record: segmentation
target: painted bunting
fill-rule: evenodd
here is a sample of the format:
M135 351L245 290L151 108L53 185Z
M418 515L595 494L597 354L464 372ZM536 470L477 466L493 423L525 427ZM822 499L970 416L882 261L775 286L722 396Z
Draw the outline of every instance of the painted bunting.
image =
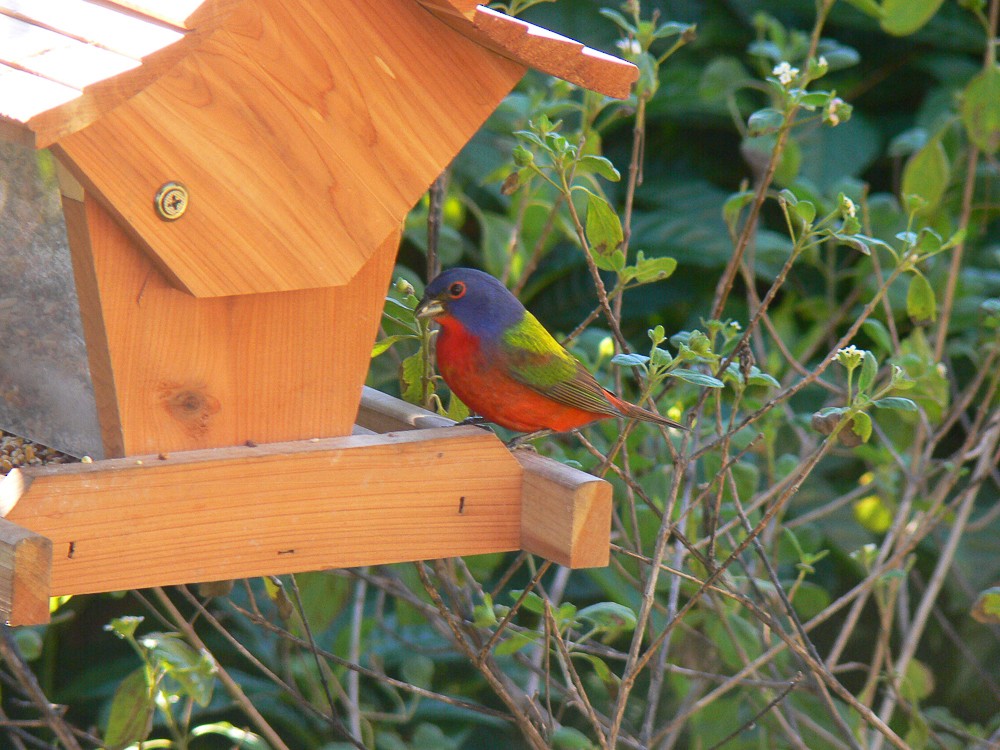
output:
M553 337L498 279L478 270L455 268L445 271L429 283L415 312L419 318L433 318L441 325L436 344L437 368L452 391L471 409L486 420L517 432L568 431L601 419L623 417L684 429L683 425L624 401L599 385L593 375Z

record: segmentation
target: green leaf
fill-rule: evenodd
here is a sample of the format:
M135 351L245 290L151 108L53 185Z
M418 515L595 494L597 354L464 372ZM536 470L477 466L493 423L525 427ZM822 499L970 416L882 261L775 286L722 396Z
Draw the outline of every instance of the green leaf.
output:
M737 223L742 209L752 201L755 195L754 191L746 190L731 195L725 202L722 210L723 218L727 226L735 233Z
M645 355L634 353L625 354L625 353L615 355L612 359L610 363L625 367L634 367L647 364L649 361L649 357Z
M877 494L871 494L856 501L853 505L854 518L864 528L874 533L879 534L885 533L891 527L893 519L893 511Z
M735 89L751 77L744 66L737 58L729 56L720 56L712 59L703 69L698 85L698 94L700 99L705 102L722 101Z
M881 19L883 15L883 10L876 0L846 0L848 4L853 6L870 17L877 19Z
M484 602L475 606L473 610L474 619L473 621L476 626L481 628L490 626L497 625L498 621L492 598L488 593L484 593Z
M1000 624L1000 587L993 587L980 592L973 606L971 612L972 617L980 623L989 624Z
M791 213L799 218L805 226L811 225L816 215L816 210L815 206L812 202L803 200L804 201L798 201L795 205L790 207Z
M918 412L918 405L910 399L901 397L885 397L887 398L878 399L872 402L875 408L914 412Z
M634 630L638 618L632 609L619 603L606 601L597 603L581 609L578 614L579 618L584 619L592 623L594 628L597 632L611 632L615 633Z
M402 397L405 401L414 404L421 404L424 398L423 387L424 364L422 350L404 359L401 365Z
M202 707L207 706L211 699L215 681L215 662L208 653L198 651L185 642L176 634L153 633L143 637L140 642L150 650L150 656L158 667L178 683L184 695L188 696Z
M852 417L851 430L853 434L860 438L862 442L868 442L872 432L872 422L870 416L864 412L858 412Z
M925 227L919 231L914 249L922 256L929 255L933 255L941 251L943 243L940 235L931 228Z
M950 180L950 167L945 150L939 138L934 138L908 160L903 172L902 185L902 195L907 203L911 202L908 196L917 195L926 203L922 207L910 206L909 210L915 210L919 213L929 213L939 205Z
M395 335L389 336L375 343L372 350L371 356L372 360L387 351L392 345L401 340L417 338L416 336L405 334L399 334Z
M620 181L621 175L609 159L601 156L591 155L585 155L578 160L576 165L577 173L595 173L613 182Z
M538 135L531 131L523 130L514 132L514 136L521 139L529 142L546 150L550 150L545 141Z
M870 337L878 348L883 352L887 352L891 351L891 340L887 327L880 321L873 318L867 318L862 325L862 329Z
M871 255L871 250L867 241L867 238L859 234L843 234L834 232L829 235L839 243L847 246L865 255Z
M900 688L900 692L907 696L908 700L915 704L929 696L934 691L934 678L933 673L927 665L916 659L912 659L907 666Z
M540 615L544 614L545 608L545 602L539 595L533 592L529 592L524 598L521 607L526 611ZM523 594L523 590L519 589L514 589L509 592L511 599L515 601L519 600Z
M410 750L456 750L458 743L454 739L447 736L437 725L422 721L417 727L413 735L410 746Z
M827 71L838 71L856 65L860 60L860 54L856 49L831 39L822 39L817 48L817 55L825 58L828 66Z
M748 120L748 135L752 137L764 135L778 131L784 123L785 118L783 113L773 108L763 108L751 114Z
M1000 66L995 64L976 75L969 83L963 93L961 105L961 116L970 140L981 150L988 154L996 154L1000 147Z
M935 14L942 4L944 0L882 0L882 15L880 24L884 31L897 36L906 36L914 33L924 26Z
M667 351L659 347L654 347L651 351L651 360L653 365L659 367L667 367L673 362L673 356Z
M35 627L19 627L10 629L19 652L26 661L33 661L39 658L43 653L44 642L39 628Z
M141 616L126 616L119 618L115 618L108 624L104 626L105 630L113 633L119 637L125 639L132 639L138 627L145 619Z
M809 110L813 110L825 106L829 101L832 95L831 92L825 91L807 92L801 96L798 101L801 106Z
M594 655L580 652L572 652L571 656L576 659L583 659L590 663L593 667L597 676L609 691L613 691L617 689L621 681L619 677L610 668L605 661Z
M424 654L412 653L404 657L401 667L401 671L404 679L411 684L426 689L430 689L435 669L434 661Z
M592 750L598 747L587 736L578 730L570 726L562 725L552 735L551 739L553 750Z
M649 99L655 94L659 87L659 67L656 58L647 52L643 52L634 59L633 61L639 70L639 78L635 85L635 94L638 98Z
M294 612L294 607L285 589L278 580L270 577L264 577L263 580L265 591L267 595L275 605L280 619L287 622L292 616Z
M718 388L723 388L724 384L721 380L709 375L697 371L686 369L675 369L668 373L669 376L674 377L682 381L705 387Z
M609 8L601 8L598 12L603 16L611 20L623 30L630 33L634 36L638 31L632 22L628 20L625 16L616 10Z
M621 270L622 280L626 282L634 280L642 284L658 281L668 278L673 273L677 266L677 261L671 257L661 257L645 258L643 251L638 251L635 265L627 266Z
M517 652L530 645L540 638L541 634L536 632L528 632L510 631L510 635L497 646L494 653L498 656L510 655Z
M758 367L755 365L751 367L747 382L748 385L755 385L769 387L780 387L779 381L769 374L760 371Z
M249 731L237 727L226 721L196 726L191 731L191 737L198 737L211 734L224 737L232 743L231 747L237 750L270 750L270 746L259 736Z
M597 266L603 270L618 271L624 266L624 255L620 249L624 239L621 221L616 213L605 199L588 191L588 199L585 232L591 253Z
M915 324L919 325L933 322L936 317L936 304L934 291L929 281L921 273L914 273L909 283L906 300L907 314Z
M872 353L866 350L864 354L862 365L857 384L859 392L868 391L874 382L878 368L878 362Z
M128 675L119 685L113 696L104 735L105 747L109 750L119 750L145 739L150 731L154 705L147 679L145 667L140 667Z
M446 416L456 422L461 422L470 416L471 413L468 407L454 393L450 393L448 407Z
M512 156L515 166L519 167L525 167L533 163L534 159L534 154L523 146L518 143L512 151Z
M694 32L696 28L694 24L688 24L680 22L669 21L661 24L655 31L653 35L654 39L662 39L685 34L690 34Z

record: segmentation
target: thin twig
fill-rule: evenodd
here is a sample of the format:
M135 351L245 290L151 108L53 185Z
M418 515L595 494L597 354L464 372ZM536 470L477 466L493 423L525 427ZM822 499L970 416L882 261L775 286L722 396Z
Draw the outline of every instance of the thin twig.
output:
M239 685L221 665L216 664L216 674L226 691L250 720L267 742L274 748L281 750L289 750L288 746L258 711ZM161 587L154 587L152 590L160 604L167 613L174 627L178 629L195 649L209 653L210 652L193 627L183 616Z
M70 727L56 708L46 697L34 674L21 655L9 626L0 624L0 655L44 720L45 726L49 728L66 750L82 750Z

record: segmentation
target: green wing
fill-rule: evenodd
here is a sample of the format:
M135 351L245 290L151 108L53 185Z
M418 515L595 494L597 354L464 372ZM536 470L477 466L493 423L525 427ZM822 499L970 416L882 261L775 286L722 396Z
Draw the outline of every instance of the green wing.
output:
M506 368L515 379L536 391L560 403L595 413L617 416L621 413L607 398L604 390L589 371L551 336L531 313L526 312L524 318L503 335L501 352Z

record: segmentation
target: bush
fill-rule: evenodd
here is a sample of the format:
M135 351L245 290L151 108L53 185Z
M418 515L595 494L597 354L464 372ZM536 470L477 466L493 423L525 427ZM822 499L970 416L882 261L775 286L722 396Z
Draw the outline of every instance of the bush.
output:
M459 419L468 413L433 373L431 335L411 314L427 277L443 266L474 265L499 277L612 390L690 425L689 432L610 421L536 443L538 451L611 480L615 491L611 567L573 572L523 554L486 556L249 582L207 605L187 589L138 600L167 621L153 634L130 618L113 623L120 642L105 634L100 662L69 653L76 636L67 624L50 626L39 651L43 689L52 700L72 706L66 721L118 735L120 747L150 731L182 748L222 737L226 746L338 748L843 748L987 748L1000 743L998 498L1000 302L997 154L1000 149L1000 71L996 59L997 0L883 0L669 3L670 21L634 1L614 10L567 0L528 8L530 19L632 58L642 74L632 99L618 103L533 74L516 90L411 216L369 382ZM67 605L85 622L95 600L80 597ZM242 687L212 694L217 669Z

